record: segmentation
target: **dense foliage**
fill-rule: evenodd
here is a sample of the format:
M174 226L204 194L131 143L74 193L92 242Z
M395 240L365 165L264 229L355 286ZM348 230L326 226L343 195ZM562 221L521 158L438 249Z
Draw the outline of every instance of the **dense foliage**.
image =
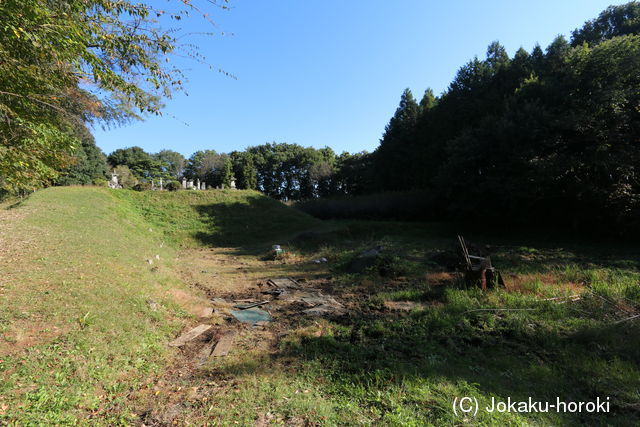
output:
M581 229L605 227L619 233L640 227L640 2L607 8L601 15L573 32L570 41L559 35L544 51L539 45L529 52L521 47L512 58L498 42L490 43L485 59L475 58L460 68L449 87L439 97L428 89L419 101L406 89L375 153L337 154L327 147L319 149L286 143L269 143L226 154L211 149L196 152L188 159L169 149L151 155L137 146L116 150L107 157L127 187L147 187L151 180L198 179L209 187L229 186L234 178L238 189L256 189L281 200L303 200L380 192L412 192L424 195L424 219L454 219L483 222L554 223ZM159 59L176 48L176 40L149 17L156 12L149 6L127 2L77 1L36 3L24 0L13 0L0 4L0 19L6 24L0 31L0 76L0 185L6 189L21 189L54 179L62 169L58 184L86 184L104 176L104 159L87 135L85 124L97 120L117 121L145 112L158 112L160 96L180 87L179 70L161 68ZM136 31L124 31L134 22ZM63 19L71 25L54 25ZM142 84L136 74L147 76ZM183 14L169 14L176 20Z
M447 90L436 100L429 90L419 105L408 90L403 93L399 108L389 123L380 145L374 154L377 188L389 191L427 189L434 201L430 216L485 221L490 220L553 223L582 228L603 227L616 232L640 228L640 18L640 3L632 2L622 6L610 7L597 18L574 32L570 42L560 35L544 51L537 45L530 53L520 48L512 59L498 42L490 44L485 60L473 59L461 68Z
M155 154L149 154L139 147L132 147L116 150L107 157L111 167L127 166L127 174L142 182L148 182L162 178L167 180L184 178L195 181L199 179L210 188L225 186L229 188L233 179L238 189L257 189L272 197L283 200L309 199L340 194L359 194L365 191L365 183L370 182L365 177L368 173L370 155L363 153L352 155L344 153L338 156L328 147L320 149L285 143L269 143L252 147L242 152L236 151L229 154L219 153L214 150L203 150L195 152L186 161L181 154L168 150L163 150Z
M80 137L81 143L76 149L73 155L75 161L67 168L62 170L55 182L58 185L91 185L106 182L108 165L107 164L106 157L100 149L96 146L94 138L85 127Z
M178 41L179 33L174 29L161 27L160 21L179 21L192 12L201 12L188 0L175 1L174 12L156 9L150 4L128 0L65 0L55 1L5 0L0 3L0 132L0 191L27 191L49 183L56 178L60 170L74 163L73 155L81 143L76 130L95 120L112 123L130 119L148 113L160 113L161 99L182 88L182 72L164 60L172 53L185 48ZM195 53L180 51L184 56Z

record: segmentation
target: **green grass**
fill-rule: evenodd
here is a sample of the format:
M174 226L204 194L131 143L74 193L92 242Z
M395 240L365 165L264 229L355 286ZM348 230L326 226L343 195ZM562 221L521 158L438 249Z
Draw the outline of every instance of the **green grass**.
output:
M439 225L349 221L333 224L333 231L312 235L302 242L292 241L287 249L308 259L327 256L334 294L339 298L358 295L349 316L318 322L297 318L291 321L290 333L279 342L278 351L255 362L255 358L218 361L214 367L218 375L230 375L238 392L214 391L215 398L233 406L233 417L208 407L190 414L194 422L213 420L223 424L235 418L249 423L266 410L285 423L298 420L329 425L377 424L390 425L637 425L640 420L637 408L640 403L640 355L637 338L640 333L638 319L616 323L640 311L640 275L637 249L547 241L525 248L517 236L492 248L492 257L512 288L486 291L467 287L455 277L444 282L438 279L444 268L431 261L430 255L454 247L450 229ZM455 397L474 396L484 408L492 398L552 402L558 397L569 402L611 398L611 414L590 414L538 413L524 414L479 412L476 417L455 416L451 406ZM364 249L383 244L392 256L385 261L398 275L384 274L376 267L355 274L344 271L350 260ZM385 310L382 303L389 300L422 302L422 307L405 313ZM317 412L307 413L308 400L299 394L303 387L316 402ZM581 300L562 304L548 298L581 294ZM264 397L264 389L271 390L271 395Z
M360 221L320 222L254 192L233 191L141 193L84 188L55 188L36 193L22 205L7 212L22 216L9 221L9 250L1 252L0 313L3 352L0 364L0 422L20 424L123 424L144 422L141 406L160 410L180 406L179 424L252 424L258 419L276 424L339 425L637 425L640 421L640 319L624 320L640 312L640 259L637 248L520 236L464 235L471 240L492 245L492 261L502 272L510 288L486 291L468 287L434 257L452 250L456 230L442 224ZM172 356L166 345L189 317L166 293L173 288L195 293L177 278L179 247L216 257L213 264L197 269L250 269L253 277L312 274L325 278L328 292L349 305L350 314L341 318L315 319L295 315L275 321L273 333L248 328L227 357L214 360L198 375L173 375L165 369ZM481 410L476 417L454 415L452 401L461 396L475 397L483 407L493 398L582 401L611 397L611 414L491 414ZM361 272L347 272L352 259L365 249L382 245L388 254ZM263 263L249 247L268 248L271 242L282 244L291 256L281 261ZM386 310L384 301L410 301L421 304L409 312ZM27 347L19 333L35 325L40 337ZM582 299L561 304L555 298L576 294ZM308 261L325 256L330 262L315 266ZM148 300L158 301L160 309L152 312ZM305 228L316 232L296 237ZM208 247L229 247L212 253Z
M460 424L506 425L537 424L547 425L596 424L637 425L640 420L640 352L637 339L640 334L638 319L619 322L640 312L640 267L637 249L618 250L609 247L587 246L559 250L557 242L547 241L537 249L518 247L517 237L493 249L494 264L501 268L511 289L483 292L454 280L443 284L433 279L443 268L429 262L429 255L436 250L448 250L452 243L444 243L438 232L432 232L432 239L421 233L423 228L392 223L386 228L370 222L367 231L362 230L363 223L349 223L357 227L351 233L351 245L316 242L303 248L312 257L322 254L332 256L334 281L341 282L348 292L362 295L360 306L351 317L330 323L331 334L291 338L283 343L282 357L303 361L304 371L316 373L316 380L323 378L327 395L341 396L367 413L369 422L388 424L443 425ZM611 397L612 414L490 414L481 410L476 417L455 417L451 407L454 397L475 396L483 407L488 405L491 398L548 401L562 400L586 401ZM343 272L346 261L363 249L381 243L396 257L394 267L406 273L396 281L369 269L355 275ZM405 313L380 311L381 303L387 300L423 302L424 308ZM546 298L582 294L580 301L561 304ZM328 241L337 242L328 234Z
M52 188L36 193L15 210L24 217L10 224L10 244L0 260L4 278L0 305L3 327L0 370L0 421L22 425L72 423L94 414L105 424L130 421L126 395L164 366L169 356L165 342L179 328L182 312L165 293L170 288L183 286L172 273L174 250L166 246L160 247L162 236L149 230L149 226L137 212L105 190L77 188ZM145 260L160 256L155 273ZM151 311L148 300L155 300L161 308L157 311Z
M223 190L218 191L141 192L129 191L120 191L113 193L117 197L126 201L150 223L162 230L173 243L182 246L237 246L263 243L271 239L283 237L322 224L317 220L255 191L245 190Z

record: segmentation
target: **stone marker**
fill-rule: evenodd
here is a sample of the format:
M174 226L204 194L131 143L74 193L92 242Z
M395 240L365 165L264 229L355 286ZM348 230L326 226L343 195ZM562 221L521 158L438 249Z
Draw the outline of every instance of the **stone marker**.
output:
M169 342L169 346L179 347L194 339L211 328L211 325L201 324L182 335L178 338L170 343Z
M187 182L186 178L183 177L182 182L182 187L183 189L187 189Z
M253 325L255 325L257 322L264 321L270 322L272 319L269 313L261 309L256 307L243 310L233 310L229 313L238 320L243 323L247 323Z
M197 368L200 367L206 363L210 356L216 344L215 339L212 339L200 350L195 358Z
M108 184L110 188L115 189L117 189L122 188L118 180L118 175L114 170L111 174L111 179Z

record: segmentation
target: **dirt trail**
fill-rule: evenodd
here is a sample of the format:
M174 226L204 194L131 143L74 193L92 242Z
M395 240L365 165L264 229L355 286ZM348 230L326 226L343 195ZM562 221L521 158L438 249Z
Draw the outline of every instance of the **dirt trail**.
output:
M304 312L320 304L311 297L307 303L300 298L330 295L335 291L327 277L328 270L326 266L313 264L303 260L297 260L292 263L260 260L256 255L239 255L236 250L229 248L183 250L178 260L180 276L192 290L192 295L175 295L189 312L201 316L184 327L182 334L199 324L212 325L208 330L178 349L171 365L160 377L149 383L134 396L139 408L138 414L144 425L168 425L204 421L196 415L205 413L208 406L214 404L213 400L217 393L227 393L233 391L239 379L225 367L236 365L240 366L246 358L268 362L270 357L278 352L278 342L302 323L321 321L321 317ZM256 308L266 311L274 321L253 325L240 322L230 314L236 304L270 301ZM268 278L288 277L294 280L282 296L264 293L275 288L268 284ZM228 355L217 357L209 355L219 340L230 332L234 335Z

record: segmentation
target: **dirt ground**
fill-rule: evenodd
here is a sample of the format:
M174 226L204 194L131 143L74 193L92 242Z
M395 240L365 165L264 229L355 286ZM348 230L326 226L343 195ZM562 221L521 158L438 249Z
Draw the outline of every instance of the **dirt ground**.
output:
M232 248L210 249L189 249L182 252L177 260L180 276L192 290L191 294L177 290L171 295L185 310L198 318L184 327L183 334L198 325L212 325L207 331L178 349L172 364L161 376L150 382L133 398L139 402L139 415L144 425L161 425L182 424L189 415L185 412L195 403L202 405L221 388L233 389L234 377L211 368L212 359L220 359L209 354L225 334L234 333L233 343L228 355L220 357L231 363L248 355L257 360L277 352L279 342L293 330L299 331L312 324L314 335L322 334L322 314L304 311L320 306L319 302L328 298L338 311L329 315L345 314L355 303L355 294L338 291L333 285L326 264L314 264L302 259L289 259L285 261L267 261L254 254L239 254ZM253 302L268 302L258 307L270 314L272 321L253 325L241 322L231 315L234 305ZM292 278L283 294L277 296L266 293L277 288L267 282L274 278Z

